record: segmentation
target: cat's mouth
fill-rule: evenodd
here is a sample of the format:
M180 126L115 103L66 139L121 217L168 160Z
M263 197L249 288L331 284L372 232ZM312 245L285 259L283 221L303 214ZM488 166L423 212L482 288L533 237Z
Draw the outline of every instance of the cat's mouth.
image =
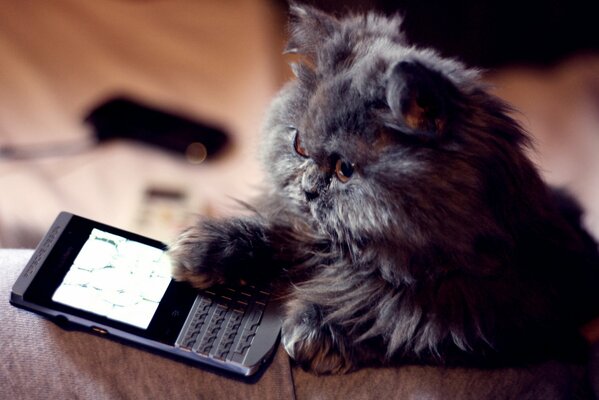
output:
M338 229L334 228L336 224L332 223L331 219L332 205L321 196L317 195L312 199L308 199L308 194L306 194L306 201L305 203L312 217L315 227L322 233L326 233L327 235L338 236Z

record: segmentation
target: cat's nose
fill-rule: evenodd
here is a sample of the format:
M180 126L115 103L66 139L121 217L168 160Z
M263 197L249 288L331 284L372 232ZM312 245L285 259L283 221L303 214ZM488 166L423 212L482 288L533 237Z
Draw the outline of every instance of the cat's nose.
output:
M316 163L310 163L306 168L303 174L301 181L301 188L304 192L306 200L309 202L314 200L319 196L319 192L322 188L322 180L321 173Z
M316 191L310 191L304 190L305 196L307 201L309 202L317 198L318 196L318 192Z

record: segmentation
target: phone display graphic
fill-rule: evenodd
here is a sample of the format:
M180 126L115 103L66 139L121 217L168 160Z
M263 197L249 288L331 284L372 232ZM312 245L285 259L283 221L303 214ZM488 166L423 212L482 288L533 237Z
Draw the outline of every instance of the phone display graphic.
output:
M53 301L102 316L143 329L147 329L171 281L169 261L163 250L94 228L63 280L52 296Z

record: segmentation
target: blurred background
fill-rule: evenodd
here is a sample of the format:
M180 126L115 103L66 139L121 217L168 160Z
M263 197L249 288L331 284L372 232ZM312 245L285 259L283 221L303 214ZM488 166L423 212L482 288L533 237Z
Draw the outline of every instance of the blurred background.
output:
M192 222L194 214L225 215L239 212L232 198L248 199L259 190L262 174L256 153L261 124L270 100L290 76L286 58L281 53L286 39L287 3L274 0L100 0L0 1L0 248L34 247L61 209L170 242L181 227ZM315 6L337 14L374 9L386 13L403 13L406 35L417 45L434 47L444 55L461 59L482 69L494 92L517 108L515 116L536 140L531 156L548 182L570 189L587 209L586 224L599 238L599 34L590 3L577 0L522 1L490 1L373 0L367 1L311 1ZM118 129L135 119L117 111L90 119L89 114L104 102L118 96L130 98L145 105L186 117L184 136L189 134L189 119L227 133L228 144L216 152L201 146L167 151L174 143L160 140L161 147L129 139L91 140L98 135L98 117L112 136L127 136Z

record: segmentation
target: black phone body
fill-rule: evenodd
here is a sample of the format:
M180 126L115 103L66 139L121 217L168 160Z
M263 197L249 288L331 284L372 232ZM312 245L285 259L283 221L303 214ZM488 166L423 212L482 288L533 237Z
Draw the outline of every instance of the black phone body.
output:
M68 213L62 211L38 246L13 287L10 300L11 304L40 314L56 322L136 344L194 363L208 365L246 376L252 375L273 352L277 343L281 325L280 305L270 298L269 289L251 286L229 287L220 286L201 291L193 288L186 283L174 281L170 276L170 267L164 243Z

